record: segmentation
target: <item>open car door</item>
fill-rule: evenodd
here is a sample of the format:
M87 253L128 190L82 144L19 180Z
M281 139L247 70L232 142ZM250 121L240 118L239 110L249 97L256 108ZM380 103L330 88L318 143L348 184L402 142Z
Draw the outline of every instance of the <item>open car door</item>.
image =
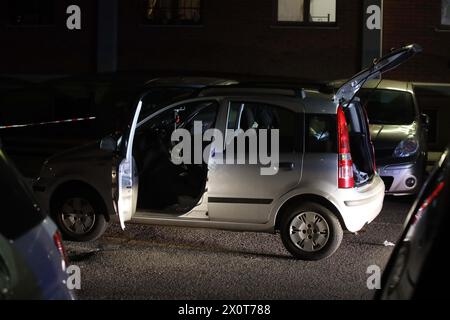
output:
M380 58L375 60L371 66L363 70L344 83L337 91L334 98L336 103L342 103L344 106L352 100L356 93L357 93L367 80L378 78L384 73L396 68L401 64L422 51L422 48L416 44L412 44L395 50Z
M125 140L121 142L124 146L124 155L118 162L119 164L117 169L118 175L117 202L117 209L121 227L125 230L125 222L131 220L136 211L138 191L138 172L132 152L133 152L133 143L136 129L142 105L142 101L139 102L129 130L128 135L122 136Z

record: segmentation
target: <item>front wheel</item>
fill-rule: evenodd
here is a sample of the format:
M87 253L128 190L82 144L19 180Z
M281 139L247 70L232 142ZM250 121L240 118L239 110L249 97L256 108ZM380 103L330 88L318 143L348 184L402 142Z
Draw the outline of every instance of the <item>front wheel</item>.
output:
M329 210L320 204L309 202L293 207L287 211L282 218L280 226L281 239L286 248L295 258L303 260L318 260L326 258L332 255L339 247L343 237L343 231L340 223L336 216Z
M99 204L99 201L88 192L79 191L75 193L65 193L58 196L52 209L52 215L64 238L68 240L82 242L94 240L100 237L104 232L106 230L107 224L102 208Z

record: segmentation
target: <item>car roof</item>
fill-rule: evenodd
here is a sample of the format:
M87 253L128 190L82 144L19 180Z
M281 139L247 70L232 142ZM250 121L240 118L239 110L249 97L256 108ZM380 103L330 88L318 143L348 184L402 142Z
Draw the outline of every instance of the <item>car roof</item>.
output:
M375 89L373 88L388 90L392 90L403 91L412 92L412 86L411 82L401 81L392 80L386 79L381 80L381 82L378 80L370 80L365 83L363 87L363 88L370 89Z
M331 95L320 92L316 90L306 90L292 86L291 87L285 86L254 86L248 87L240 85L232 86L220 87L207 87L200 92L199 97L224 98L229 98L255 100L262 100L275 105L278 103L297 107L297 111L299 105L303 107L305 113L316 114L322 113L329 114L336 114L337 109Z
M220 86L236 84L238 83L236 80L220 78L212 77L206 77L184 76L180 76L176 77L165 77L155 78L150 80L146 82L146 86L183 86L195 88L202 88L208 86Z
M337 106L333 100L333 95L328 94L316 91L317 90L305 90L306 96L304 100L305 106L305 113L316 114L321 114L319 113L328 114L336 114L337 110Z

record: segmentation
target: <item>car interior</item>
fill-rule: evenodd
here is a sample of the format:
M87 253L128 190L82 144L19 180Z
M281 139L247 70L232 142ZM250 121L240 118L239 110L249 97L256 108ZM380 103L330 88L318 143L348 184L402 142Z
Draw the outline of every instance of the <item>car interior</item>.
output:
M292 152L297 145L299 137L296 133L297 125L297 120L296 115L292 112L276 106L254 102L230 102L227 125L227 129L231 129L235 130L240 129L244 131L251 129L263 129L268 130L268 137L270 134L270 130L275 129L279 130L279 152ZM270 155L271 152L271 139L268 140L267 150ZM232 138L227 131L227 143ZM250 150L248 144L248 140L246 140L246 151ZM257 130L255 138L259 139L259 134ZM259 150L259 141L255 149Z
M189 164L176 165L172 162L171 155L172 148L179 142L172 142L171 137L173 130L182 128L188 130L191 135L192 142L194 134L203 134L207 130L214 127L217 115L218 105L215 101L201 101L175 107L167 110L138 127L136 131L133 149L133 154L137 164L139 179L139 186L137 207L142 210L159 213L164 213L180 215L188 212L199 202L205 191L207 176L207 163L195 164L192 158ZM194 121L202 121L202 132L194 132ZM193 149L190 154L193 158Z

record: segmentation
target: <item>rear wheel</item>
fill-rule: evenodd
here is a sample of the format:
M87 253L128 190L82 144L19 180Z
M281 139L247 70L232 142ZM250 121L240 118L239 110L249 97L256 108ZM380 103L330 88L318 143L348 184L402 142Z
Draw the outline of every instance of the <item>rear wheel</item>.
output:
M94 240L100 237L105 231L107 226L107 222L99 200L87 191L78 191L76 192L68 192L58 195L52 209L52 215L65 239L69 240L82 242Z
M343 231L340 223L336 216L329 210L325 207L317 203L307 202L293 207L286 212L282 218L280 226L280 231L282 240L286 248L295 258L303 260L319 260L331 256L339 247L343 237Z

